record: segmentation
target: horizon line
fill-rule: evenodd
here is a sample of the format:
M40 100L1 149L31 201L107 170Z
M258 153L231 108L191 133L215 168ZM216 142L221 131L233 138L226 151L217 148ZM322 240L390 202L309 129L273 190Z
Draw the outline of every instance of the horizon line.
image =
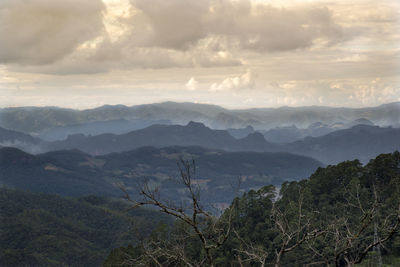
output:
M378 105L362 106L343 106L321 105L303 105L299 106L291 105L293 106L287 105L268 107L269 106L246 107L229 107L222 105L215 104L209 103L191 102L187 101L159 101L161 102L156 102L137 104L132 105L118 104L105 104L88 108L81 108L62 106L52 106L48 105L38 106L10 106L0 107L0 110L7 109L18 109L47 108L62 109L80 111L91 110L98 109L104 107L114 107L121 106L129 108L141 106L152 105L158 105L170 103L177 104L190 104L197 105L212 106L221 108L227 110L243 110L266 109L271 109L292 108L296 109L297 108L333 108L331 109L339 108L356 109L371 108L375 108L386 105L395 104L400 104L400 101L394 101L383 103Z

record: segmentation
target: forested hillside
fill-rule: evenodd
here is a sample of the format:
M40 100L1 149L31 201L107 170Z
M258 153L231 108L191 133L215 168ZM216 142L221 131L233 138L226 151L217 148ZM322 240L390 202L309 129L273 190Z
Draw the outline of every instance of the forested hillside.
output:
M1 212L0 229L0 266L14 267L19 266L99 266L112 248L131 243L135 244L141 237L149 235L154 228L160 223L169 223L169 217L149 210L141 209L126 211L129 207L123 201L95 196L90 196L79 198L67 198L54 195L25 192L0 187L0 208Z
M137 265L157 266L156 261L163 266L171 266L193 264L204 264L208 266L327 266L351 266L357 264L368 266L378 266L380 261L390 266L400 266L400 152L390 154L382 154L365 166L358 161L347 161L337 165L318 169L309 179L284 183L278 196L273 186L266 186L259 190L249 192L235 199L220 218L212 218L201 208L196 195L192 195L195 206L186 213L175 209L167 203L168 211L176 214L177 222L174 228L167 230L160 230L136 247L121 248L113 251L103 265L108 266L126 266L127 262ZM143 191L146 198L142 205L159 206L156 195L152 195L150 191ZM187 181L190 171L183 174L183 181ZM198 217L189 217L193 213Z
M195 159L198 167L196 182L202 186L205 198L211 203L223 202L228 205L232 200L234 196L231 185L236 183L240 177L243 191L253 188L259 188L266 184L280 185L285 180L305 178L323 164L311 158L285 153L227 152L220 150L211 150L198 147L174 147L162 148L144 147L134 150L121 153L115 153L102 156L92 156L77 150L57 151L36 155L32 155L14 148L0 148L0 183L13 188L28 190L35 192L52 193L67 196L81 196L92 194L107 196L121 196L120 184L132 193L136 193L136 186L146 181L159 188L161 193L172 200L180 200L185 197L182 191L182 186L173 181L179 174L176 164L180 158Z

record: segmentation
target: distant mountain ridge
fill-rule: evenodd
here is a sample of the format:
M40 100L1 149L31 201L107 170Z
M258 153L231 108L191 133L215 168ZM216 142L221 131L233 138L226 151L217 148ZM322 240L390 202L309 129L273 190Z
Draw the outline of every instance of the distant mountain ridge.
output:
M75 148L94 155L99 155L130 150L144 146L164 147L171 146L200 146L206 148L220 149L228 151L275 151L275 145L268 143L260 133L253 133L242 139L237 139L233 137L225 130L214 130L207 127L204 124L190 121L186 126L176 125L153 125L149 127L120 135L110 134L104 134L95 136L73 135L62 141L51 142L46 145L46 150L50 151L52 150L71 149Z
M353 121L347 122L349 123L337 122L329 125L321 122L317 122L313 123L306 128L299 128L294 125L282 127L278 127L265 131L259 131L263 134L267 141L274 143L288 143L292 142L308 137L319 137L340 130L348 129L358 125L363 125L376 126L371 121L364 118L360 118Z
M194 159L197 167L196 180L202 187L209 202L230 202L234 196L231 186L241 179L241 189L244 190L265 185L266 183L279 184L286 180L294 180L306 177L323 164L311 158L287 153L229 152L198 147L174 147L162 148L144 147L130 151L99 156L92 156L77 150L71 150L55 151L37 155L31 155L15 148L0 148L0 184L13 188L28 190L33 192L54 193L66 196L79 196L92 194L110 196L122 196L122 191L118 188L121 183L134 194L138 184L148 181L154 186L159 186L165 196L179 200L185 196L182 192L182 186L170 179L180 176L176 165L180 158Z
M309 137L295 142L282 145L280 149L286 151L315 158L327 164L335 164L347 160L359 159L362 163L366 163L371 159L382 153L391 153L400 149L400 129L390 127L382 128L377 126L361 125L357 125L349 129L339 130L320 137Z
M53 141L66 139L70 135L78 134L91 135L97 135L105 133L121 134L130 132L131 131L145 128L155 124L171 125L171 122L167 120L109 120L105 121L98 121L81 124L54 127L44 131L36 136L47 141Z
M8 143L6 142L12 143L19 142L24 143L35 144L39 142L40 142L40 140L31 136L30 135L15 131L6 129L1 127L0 128L0 143Z
M30 135L23 133L11 130L10 130L0 127L0 146L8 147L6 146L16 147L32 153L35 153L40 152L41 148L40 147L43 141L41 139L33 137Z
M315 137L306 137L290 143L277 144L266 141L265 135L250 128L243 130L251 132L245 137L237 139L232 136L228 130L213 130L201 123L191 122L186 125L153 125L146 128L119 135L113 134L104 134L92 136L86 136L82 134L70 135L66 140L51 142L45 142L20 133L0 129L0 141L13 138L17 141L13 143L7 142L3 144L20 148L28 152L37 154L49 151L75 149L94 155L104 155L110 153L127 151L146 146L151 146L159 148L174 146L199 146L205 148L223 150L232 152L236 151L263 152L287 152L312 157L326 164L334 164L346 160L360 159L361 162L366 163L371 159L382 153L390 153L400 149L400 128L372 126L368 125L356 125L351 128L334 131L324 135ZM15 138L19 137L29 140L35 143L24 143ZM324 128L316 124L314 128ZM284 128L280 129L291 131L293 127L288 129ZM2 138L1 133L7 133ZM277 131L278 135L285 136ZM239 130L239 135L244 133Z
M164 120L171 121L171 124L186 124L190 121L201 122L210 127L219 129L242 128L250 125L257 129L270 129L276 127L289 126L294 125L300 128L306 128L313 123L320 122L329 125L338 122L347 123L362 118L371 121L374 125L400 127L400 102L385 104L377 107L355 108L340 108L312 106L306 107L256 108L258 109L231 110L213 105L186 103L165 102L153 104L140 105L129 107L121 105L112 106L108 105L93 109L79 110L51 107L32 107L6 108L0 109L0 126L9 129L29 133L38 134L53 127L77 125L98 121L121 120Z
M334 164L346 160L358 159L364 163L382 153L390 153L400 149L400 128L384 127L365 125L357 125L349 129L339 130L317 137L307 137L295 142L283 144L275 144L266 141L264 136L258 132L251 133L244 138L238 139L231 136L228 131L211 129L200 123L190 122L187 126L173 125L154 125L147 128L120 135L105 134L97 136L86 136L80 135L70 136L67 140L49 143L46 150L77 149L95 155L126 151L144 146L164 147L173 146L199 146L212 149L220 149L228 151L284 152L308 156L316 159L326 164Z

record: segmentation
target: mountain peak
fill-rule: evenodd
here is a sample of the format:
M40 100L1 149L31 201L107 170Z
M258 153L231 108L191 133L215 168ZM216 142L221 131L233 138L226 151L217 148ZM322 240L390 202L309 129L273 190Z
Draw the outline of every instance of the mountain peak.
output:
M249 133L247 137L245 137L246 139L251 140L266 142L266 141L263 135L260 133L256 131L257 132Z
M202 123L197 122L193 121L190 121L187 125L187 127L196 128L208 128Z
M374 123L369 120L365 118L360 118L355 120L351 123L354 125L365 125L374 126Z

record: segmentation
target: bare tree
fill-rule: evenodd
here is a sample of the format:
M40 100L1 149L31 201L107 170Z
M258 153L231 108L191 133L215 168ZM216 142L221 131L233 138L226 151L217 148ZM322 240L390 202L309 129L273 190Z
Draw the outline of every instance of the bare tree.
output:
M397 209L386 214L382 211L386 209L380 200L375 185L372 186L372 192L362 190L359 183L344 187L344 197L345 201L340 207L342 214L337 215L329 221L326 227L327 229L324 244L331 244L331 250L322 251L316 248L312 242L307 242L309 248L314 254L314 256L320 258L322 262L328 266L332 265L339 266L345 265L350 266L360 263L364 260L367 255L374 247L381 246L395 235L400 228L400 203ZM369 198L369 202L364 200Z
M257 244L240 236L236 230L233 230L237 239L239 240L240 247L234 250L238 253L238 261L240 266L244 266L248 263L252 264L257 263L261 266L270 266L272 265L277 267L281 266L284 255L293 251L303 244L312 240L324 234L326 230L314 221L310 211L304 212L304 199L303 188L297 184L292 184L291 189L295 188L294 195L291 195L291 199L279 200L273 202L270 208L270 216L268 219L272 222L271 230L276 230L276 236L271 248Z
M239 241L241 246L237 249L234 250L238 253L237 259L240 266L244 266L244 263L249 262L257 262L259 263L261 267L263 267L269 262L267 262L269 254L269 253L266 248L265 248L261 245L254 245L252 242L244 240L236 230L233 230L234 233L236 237Z
M160 266L180 265L193 266L214 266L213 255L228 239L232 232L240 245L233 248L237 262L241 266L248 266L257 263L263 267L267 265L279 267L283 264L285 255L299 248L308 258L305 266L321 265L332 266L350 266L362 262L370 251L377 246L381 246L395 235L400 230L400 203L395 201L391 205L391 210L386 212L387 205L384 200L379 197L378 191L374 185L368 187L360 185L358 178L355 178L340 191L345 193L333 204L330 211L319 212L315 209L310 191L302 183L293 183L288 186L288 190L280 200L273 199L269 193L263 191L256 196L270 198L270 204L266 206L270 216L265 218L268 222L269 227L276 235L269 248L263 244L257 244L247 238L243 237L232 227L235 205L240 206L236 201L218 218L207 211L200 203L200 189L194 180L196 168L194 161L186 161L182 159L178 162L179 174L179 180L183 185L187 193L188 201L177 204L161 198L158 188L150 188L148 184L144 184L140 189L141 200L133 200L123 188L126 198L133 203L133 208L144 206L153 206L177 219L183 227L178 227L182 232L171 233L167 238L151 239L141 243L143 254L136 258L131 258L124 261L128 265L147 266L151 265ZM197 243L201 249L200 257L189 256L187 244Z
M191 241L191 235L178 233L168 233L168 238L163 232L160 236L148 238L140 243L140 249L141 255L135 258L127 254L125 260L121 263L125 266L150 266L154 265L159 267L164 266L176 266L182 264L190 267L203 266L206 259L201 259L198 261L187 256L185 244Z
M201 244L201 248L205 255L205 258L197 261L188 258L185 253L185 248L181 246L184 244L182 237L171 238L166 245L166 240L160 241L153 241L143 246L145 252L144 256L146 260L151 259L154 264L161 266L164 263L159 262L159 258L168 261L179 260L189 266L199 266L206 262L210 266L214 266L213 256L213 252L225 243L231 233L232 227L232 215L233 205L228 208L220 219L218 219L205 209L200 202L200 189L194 182L196 167L194 160L190 161L180 159L178 166L180 176L179 180L184 186L188 196L188 200L185 204L183 202L178 205L169 201L161 199L158 188L152 189L146 183L141 187L140 192L141 200L135 200L131 199L127 191L123 188L121 188L124 192L127 200L134 204L132 208L144 206L152 206L157 208L162 212L172 216L188 227L186 234L182 236L196 237ZM131 263L137 263L144 262L145 259L143 257L136 259L131 259Z
M304 243L316 238L325 233L326 230L320 227L312 221L312 216L308 216L304 214L303 205L304 196L301 186L298 189L298 196L296 201L291 201L280 207L275 202L272 209L272 219L279 232L280 243L275 250L275 254L274 267L281 267L282 258L285 254L294 250Z

